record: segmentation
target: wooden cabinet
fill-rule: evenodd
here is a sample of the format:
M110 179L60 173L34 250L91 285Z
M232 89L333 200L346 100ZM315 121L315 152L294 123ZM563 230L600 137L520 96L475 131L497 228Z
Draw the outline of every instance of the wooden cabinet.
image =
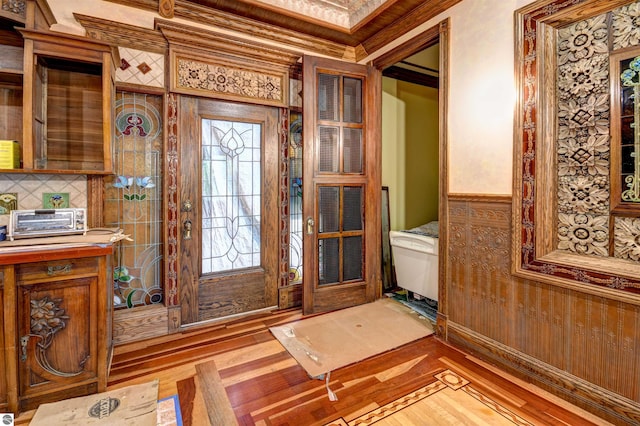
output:
M0 254L0 272L3 276L4 344L4 377L0 378L0 384L5 383L5 403L8 410L16 413L35 408L40 404L105 391L112 348L112 317L113 295L111 260L112 248L101 246L83 247L37 251L22 251L14 262L11 254ZM13 386L18 391L10 393Z
M109 174L113 172L111 135L115 81L115 67L118 60L117 49L105 43L88 38L47 31L49 20L45 19L41 9L47 4L38 0L26 0L26 18L13 20L0 15L0 140L15 140L20 142L21 156L21 166L11 169L0 169L0 173L41 173Z
M0 18L0 140L22 140L23 100L23 40L20 34L12 28L16 23L4 18Z
M85 38L58 34L51 32L25 29L20 31L24 38L23 157L23 169L43 170L60 173L69 172L87 174L112 174L111 132L115 81L115 62L113 58L114 49L107 44Z
M7 412L8 408L7 381L6 374L0 374L0 412ZM5 348L4 331L0 335L0 346L3 350L0 351L0 366L4 369L6 365L5 360ZM0 301L4 299L4 274L0 269ZM4 330L4 308L3 303L0 303L0 330Z

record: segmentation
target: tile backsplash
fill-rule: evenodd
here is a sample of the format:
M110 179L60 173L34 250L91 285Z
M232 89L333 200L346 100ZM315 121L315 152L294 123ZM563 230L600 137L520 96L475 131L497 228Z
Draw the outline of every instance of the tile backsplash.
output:
M25 210L43 208L43 193L69 193L69 207L74 207L79 208L87 206L87 198L86 194L87 184L87 180L85 175L64 175L42 174L0 174L0 193L17 193L18 203L18 209ZM9 221L9 214L2 214L0 217L0 225L7 225Z

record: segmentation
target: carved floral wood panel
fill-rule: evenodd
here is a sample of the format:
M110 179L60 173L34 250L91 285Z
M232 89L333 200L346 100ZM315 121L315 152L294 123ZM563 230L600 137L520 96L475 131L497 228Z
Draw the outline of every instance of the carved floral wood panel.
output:
M212 60L196 60L175 55L173 67L175 75L173 83L178 91L197 95L222 98L267 104L286 106L288 102L288 76L286 71L270 71L219 62Z
M610 6L590 0L540 1L525 7L520 15L519 53L521 104L519 152L521 164L517 165L520 186L513 190L519 197L516 205L520 212L515 235L520 247L515 269L526 274L531 272L559 283L566 280L640 293L640 281L631 273L608 272L606 260L615 258L634 260L626 254L634 252L640 241L635 238L640 229L633 229L638 223L611 213L611 96L609 58L612 50L638 45L640 39L637 24L640 19L640 2L613 1ZM572 258L571 263L549 261L547 255L563 256L562 252L583 258L582 262ZM554 163L558 166L551 175L540 174L545 165ZM587 16L573 22L566 14L569 10L576 16ZM588 269L577 265L590 263L594 265ZM555 185L555 191L549 191L548 184ZM562 19L569 25L557 24Z
M21 18L25 18L26 14L26 0L2 0L2 5L1 7L2 11L6 11L13 14L17 15Z

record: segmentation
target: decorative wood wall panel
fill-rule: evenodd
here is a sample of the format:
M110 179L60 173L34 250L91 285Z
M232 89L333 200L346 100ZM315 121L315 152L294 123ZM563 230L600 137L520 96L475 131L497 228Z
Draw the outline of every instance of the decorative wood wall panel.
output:
M505 343L511 339L511 330L503 325L512 323L507 307L512 296L509 258L510 242L510 205L504 201L489 203L482 201L475 203L450 199L449 211L450 219L449 266L451 270L451 290L448 294L449 298L449 320L463 324L488 337ZM504 318L507 322L497 321L498 318Z
M254 64L218 60L213 58L194 58L193 54L171 52L171 76L170 89L175 92L192 95L256 103L267 105L288 106L288 70L274 70L261 69Z
M495 197L449 196L449 263L450 282L446 284L448 307L447 337L450 341L473 350L561 396L618 424L640 421L640 357L640 309L637 305L602 296L519 278L511 274L509 253L511 249L511 206L509 198Z
M11 19L17 20L23 22L26 18L26 0L1 0L0 14Z
M606 76L609 46L620 46L621 22L633 22L632 16L625 8L628 4L635 12L637 5L630 0L613 0L606 2L594 0L540 0L516 11L516 77L519 93L515 126L514 200L514 272L520 276L596 295L606 295L625 302L639 302L640 288L638 264L608 257L609 229L608 205L609 115L610 96ZM587 83L580 77L586 68L590 71ZM605 37L609 31L613 38L608 43ZM636 32L633 23L625 31ZM596 68L590 61L601 63Z

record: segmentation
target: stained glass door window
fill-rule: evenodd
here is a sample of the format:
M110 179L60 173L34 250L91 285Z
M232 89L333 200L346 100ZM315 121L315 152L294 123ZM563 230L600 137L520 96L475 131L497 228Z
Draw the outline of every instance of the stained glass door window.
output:
M202 274L228 271L259 266L261 261L261 146L262 130L260 124L220 120L202 119Z

